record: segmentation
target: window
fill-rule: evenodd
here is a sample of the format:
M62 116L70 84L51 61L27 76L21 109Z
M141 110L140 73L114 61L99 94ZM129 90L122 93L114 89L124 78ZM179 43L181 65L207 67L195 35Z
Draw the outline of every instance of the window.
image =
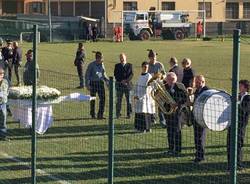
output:
M162 2L162 10L175 10L175 2Z
M61 2L61 16L73 16L73 2Z
M51 2L51 15L54 16L58 16L58 2Z
M250 18L250 2L246 2L244 3L243 4L243 18Z
M3 14L16 14L17 12L17 2L15 1L3 0L2 3L2 10Z
M133 2L123 2L123 10L126 10L124 11L129 10L127 11L132 10L137 10L137 2L131 1Z
M239 3L226 3L226 18L229 19L238 19L239 17Z
M45 9L45 4L41 2L31 2L33 3L29 3L29 11L31 14L34 13L43 14Z
M90 16L89 13L89 2L75 2L75 16L88 16L86 17Z
M206 14L206 18L211 18L212 16L212 3L210 2L205 2L205 8ZM198 10L204 10L203 5L204 7L204 3L203 2L199 2L198 5ZM199 12L199 18L202 18L203 16L203 12Z

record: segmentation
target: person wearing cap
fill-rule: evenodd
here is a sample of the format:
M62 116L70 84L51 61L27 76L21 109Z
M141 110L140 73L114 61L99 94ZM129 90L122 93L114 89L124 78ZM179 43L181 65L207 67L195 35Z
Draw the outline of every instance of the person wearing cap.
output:
M2 66L5 72L5 77L9 78L7 79L10 80L9 77L9 71L12 64L12 59L13 53L12 42L10 40L6 40L6 46L2 48L3 63Z
M182 82L186 88L193 87L194 78L195 76L195 72L191 66L191 59L188 58L184 58L182 62L183 70L183 77Z
M169 72L174 72L177 76L177 82L182 82L183 76L183 70L182 68L178 66L178 61L176 57L171 57L169 61L170 68Z
M27 51L26 56L26 62L24 66L23 79L24 85L32 85L33 83L34 77L34 73L33 56L33 52L31 49ZM37 72L37 79L38 79L40 74L39 70L39 66L37 64L36 68Z
M158 61L157 60L157 53L151 49L150 49L148 53L149 64L148 73L150 73L151 74L153 78L157 79L159 75L159 73L164 73L165 75L165 69L163 64ZM158 115L159 117L160 123L164 128L166 124L165 123L164 115L158 107ZM155 123L156 121L155 122L156 117L157 116L153 115L153 118L152 118Z
M108 86L109 80L106 74L105 68L103 62L103 57L102 53L98 51L98 52L95 53L95 61L91 62L88 66L85 75L85 84L87 88L90 92L90 95L94 97L96 94L97 93L99 97L99 110L97 116L98 119L104 119L103 113L104 115L105 99L105 90L104 86L105 82ZM95 100L92 100L90 103L90 114L93 119L96 117L95 110Z
M74 64L77 68L78 78L79 76L80 85L76 88L84 88L84 82L83 71L83 67L85 59L85 51L84 47L82 43L79 43L74 62Z
M22 59L22 51L18 44L19 43L15 41L14 43L13 41L13 54L12 61L13 65L10 67L9 74L9 80L11 81L12 72L12 68L14 67L14 71L16 76L17 82L17 86L21 85L20 84L20 80L19 69L21 67Z
M4 78L4 70L1 66L0 69L0 140L3 141L8 140L6 136L7 136L7 128L6 124L7 114L7 104L8 98L9 84L7 80L5 79Z

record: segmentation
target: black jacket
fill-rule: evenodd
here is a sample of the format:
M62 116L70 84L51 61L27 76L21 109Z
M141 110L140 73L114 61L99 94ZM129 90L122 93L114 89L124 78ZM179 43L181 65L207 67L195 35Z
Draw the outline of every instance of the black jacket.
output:
M131 87L132 83L131 82L133 75L133 73L132 64L128 63L127 62L124 66L120 63L119 63L115 65L114 73L115 79L117 83L117 84L122 85L121 82L122 80L126 80L128 87Z
M175 66L168 71L170 72L174 72L177 76L177 82L182 82L183 78L183 69L180 67L176 65L177 66Z
M194 94L194 100L196 100L201 93L209 89L207 86L205 86L200 90L196 90Z
M22 52L21 48L17 47L18 48L13 49L13 64L17 64L17 65L21 64L22 60Z
M180 106L187 102L188 97L186 92L182 89L180 89L177 85L176 83L171 91L171 87L166 84L165 83L165 88L168 92L178 105L178 108L182 107ZM168 108L171 108L167 106L164 107L168 110Z
M188 87L192 87L192 83L195 75L195 71L190 67L191 68L183 69L183 78L182 82L185 86L186 88Z
M85 53L84 50L77 50L75 58L74 63L75 66L84 64L85 57Z
M3 47L2 50L2 55L4 59L4 61L11 59L13 55L13 50L8 48L9 47Z
M249 117L250 105L250 95L245 95L242 100L239 107L238 115L238 119L239 123L247 124L248 122Z

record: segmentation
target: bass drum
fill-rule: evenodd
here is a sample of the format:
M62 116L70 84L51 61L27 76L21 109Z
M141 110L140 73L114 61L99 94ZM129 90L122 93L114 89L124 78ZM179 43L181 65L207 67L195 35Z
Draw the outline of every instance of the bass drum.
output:
M231 98L229 94L223 91L213 90L215 89L211 89L205 91L198 96L194 103L194 107L193 111L196 122L201 126L205 128L207 128L213 131L222 131L229 127L231 123Z

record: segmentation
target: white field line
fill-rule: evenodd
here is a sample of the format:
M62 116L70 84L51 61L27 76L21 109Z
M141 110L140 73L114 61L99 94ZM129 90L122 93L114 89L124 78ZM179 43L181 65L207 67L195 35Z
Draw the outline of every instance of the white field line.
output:
M61 179L54 176L48 173L43 170L39 169L36 170L37 173L45 176L51 179L56 181L60 184L70 184L70 183L64 180L61 180ZM20 163L20 164L25 166L30 169L32 168L30 167L28 162L24 162L14 157L9 155L6 153L0 152L0 155L10 160Z

